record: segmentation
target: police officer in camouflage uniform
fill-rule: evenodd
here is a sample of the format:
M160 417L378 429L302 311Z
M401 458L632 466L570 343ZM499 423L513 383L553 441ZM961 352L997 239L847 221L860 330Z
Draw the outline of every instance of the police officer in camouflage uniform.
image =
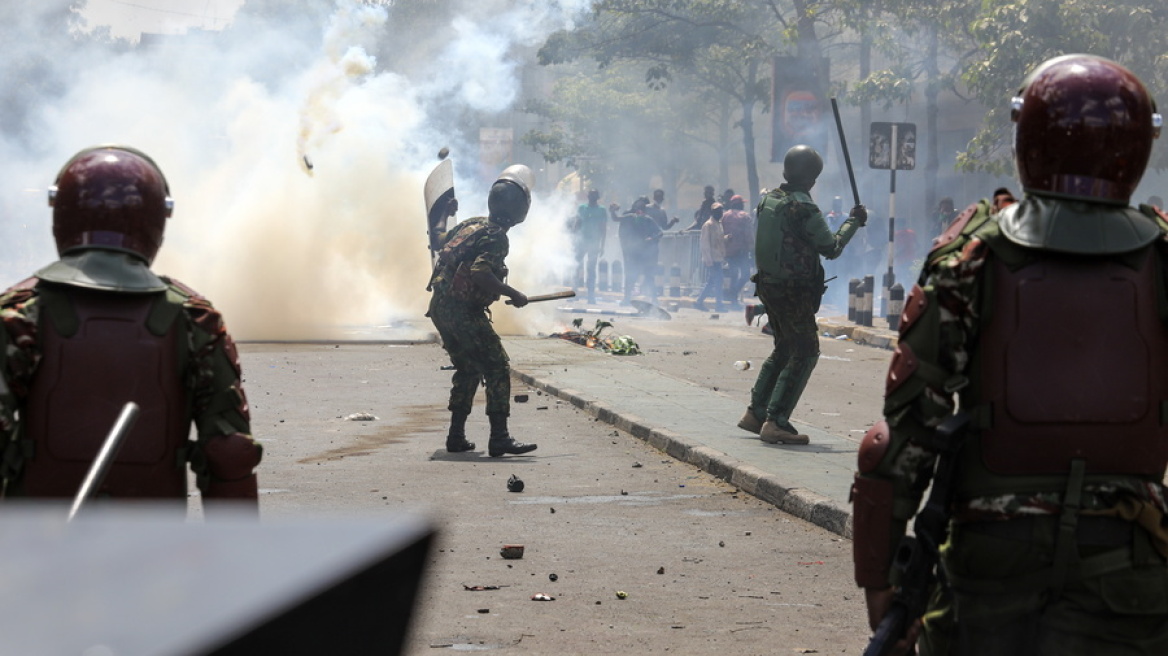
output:
M1013 103L1015 158L1025 197L995 214L986 200L969 208L937 239L901 319L899 343L888 371L883 421L871 429L862 442L853 494L856 581L865 588L870 622L874 629L888 609L898 578L890 569L893 552L931 479L941 446L934 429L958 408L972 419L955 457L947 543L940 549L947 586L924 619L920 645L924 654L1168 654L1168 535L1163 480L1168 459L1168 241L1168 217L1152 206L1129 207L1129 200L1143 174L1162 121L1144 85L1122 65L1094 55L1066 55L1045 62L1027 77Z
M490 322L489 305L505 295L515 307L524 307L528 301L525 295L504 282L508 273L505 260L509 250L508 230L525 219L530 207L530 170L520 164L507 168L490 189L488 197L489 216L472 218L457 225L443 236L431 285L433 294L427 315L432 319L455 369L448 408L453 416L446 442L447 451L454 453L475 450L475 444L466 439L465 427L480 380L485 384L490 431L488 452L491 457L527 453L536 449L537 445L517 441L509 435L510 381L509 358Z
M755 245L757 294L764 304L773 333L774 349L761 368L751 394L751 404L737 426L757 434L766 443L807 444L809 437L799 433L790 422L790 417L817 363L819 355L818 332L815 316L824 290L824 271L819 256L834 259L840 255L859 227L865 225L867 215L864 206L855 206L846 222L833 234L809 193L823 167L822 158L812 147L799 144L785 154L783 175L786 182L765 195L757 209L758 222Z
M169 501L186 511L188 461L209 516L228 506L257 512L257 482L253 469L261 460L262 448L250 437L249 414L236 349L221 317L208 300L175 279L156 275L149 267L160 246L172 205L166 180L152 158L125 146L104 146L82 150L65 164L50 191L54 234L60 259L0 295L0 447L4 497L69 499L75 496L112 425L127 402L135 402L141 411L97 493L101 496ZM188 439L192 420L198 432L195 442Z

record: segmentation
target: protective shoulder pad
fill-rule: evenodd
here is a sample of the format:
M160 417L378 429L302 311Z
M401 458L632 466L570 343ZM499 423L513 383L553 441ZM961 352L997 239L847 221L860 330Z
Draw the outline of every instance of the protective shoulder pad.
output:
M934 261L944 255L962 249L965 239L975 231L991 217L989 205L983 200L968 207L956 218L942 234L934 238L928 259Z
M30 299L37 295L36 289L39 279L35 277L31 277L12 286L0 294L0 307L13 307L26 302Z
M887 422L882 420L867 431L861 443L858 454L858 469L863 475L875 471L888 449L890 442L890 430Z
M187 285L173 278L167 277L163 279L168 283L167 300L178 300L178 305L185 310L194 324L211 335L216 335L224 329L221 315L212 305L209 300ZM151 317L152 328L155 317Z

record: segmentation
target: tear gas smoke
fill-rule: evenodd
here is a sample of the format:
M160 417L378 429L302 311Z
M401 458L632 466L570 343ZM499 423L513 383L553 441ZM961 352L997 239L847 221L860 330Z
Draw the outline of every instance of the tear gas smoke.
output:
M567 27L590 2L532 3L484 2L450 3L449 33L428 56L413 56L409 70L380 70L371 51L379 38L410 42L412 37L395 34L387 8L340 0L317 44L289 47L287 25L267 25L265 31L172 39L101 58L53 55L54 65L71 72L62 90L33 97L35 148L0 133L2 194L0 218L6 248L0 271L9 285L56 258L44 192L62 163L81 147L112 142L133 145L154 156L168 178L177 205L154 269L189 283L221 308L233 333L244 339L339 338L353 327L421 319L429 300L423 183L433 166L436 147L449 144L452 159L473 162L475 149L448 130L452 117L434 113L456 101L475 112L507 110L519 91L514 47L536 43L553 30ZM563 224L571 203L537 191L529 219L512 231L511 284L533 294L557 289L572 257ZM522 332L547 329L551 307L512 309L498 304L495 315L501 330ZM485 214L487 182L461 179L455 166L461 218ZM21 40L23 48L37 48L38 35L30 31ZM20 46L0 57L20 57ZM288 54L312 52L300 62Z

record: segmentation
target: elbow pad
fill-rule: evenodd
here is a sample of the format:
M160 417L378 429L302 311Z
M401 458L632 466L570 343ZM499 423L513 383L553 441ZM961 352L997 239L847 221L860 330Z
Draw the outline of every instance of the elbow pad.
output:
M851 492L853 507L853 556L856 582L860 587L882 589L887 587L893 553L892 540L894 487L890 480L867 476L877 469L889 446L889 429L886 422L882 421L872 427L864 437L859 452L859 471L855 478Z

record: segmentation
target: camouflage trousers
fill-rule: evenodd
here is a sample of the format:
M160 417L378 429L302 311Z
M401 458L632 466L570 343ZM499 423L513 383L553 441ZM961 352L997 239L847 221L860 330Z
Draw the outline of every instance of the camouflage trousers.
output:
M470 414L479 383L484 383L487 403L486 414L509 415L510 395L509 358L498 335L492 327L486 308L450 299L436 292L431 300L428 315L438 331L443 345L455 368L448 408L451 412Z
M751 409L759 419L772 418L784 430L798 433L789 423L789 419L818 361L819 351L818 328L815 318L821 300L823 288L819 283L784 283L760 282L757 286L757 293L764 305L773 334L774 346L771 354L761 367L751 394Z
M1135 526L1125 545L1078 544L1071 548L1070 566L1059 576L1051 563L1056 561L1058 517L1052 516L1028 520L1029 535L1006 537L978 532L975 527L956 525L942 555L952 588L950 594L934 596L920 644L922 656L961 656L972 654L1059 656L1168 654L1168 569L1145 531Z

